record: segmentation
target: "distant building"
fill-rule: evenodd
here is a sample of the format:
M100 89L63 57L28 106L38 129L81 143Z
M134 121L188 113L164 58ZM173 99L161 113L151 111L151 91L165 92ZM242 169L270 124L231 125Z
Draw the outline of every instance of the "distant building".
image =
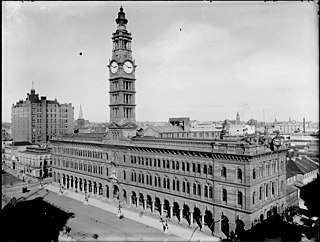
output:
M25 101L21 100L12 106L12 136L14 141L27 141L33 143L45 143L54 136L59 136L70 133L73 133L74 126L73 122L74 118L74 107L70 104L59 104L57 100L48 100L43 95L40 99L33 88L30 94L28 93Z
M280 132L280 134L284 134L299 133L305 133L308 128L309 130L309 124L310 126L311 122L306 122L304 117L302 122L291 120L291 118L290 117L288 122L281 122L275 121L274 124L274 129Z
M206 139L215 139L220 137L221 130L219 129L211 129L213 128L204 129L206 128L198 129L191 128L190 122L190 118L170 118L169 120L169 124L165 126L150 126L146 128L146 129L142 131L142 136L158 137L163 138L179 138L179 139L183 138Z
M5 152L2 155L2 162L9 167L14 170L16 169L16 164L18 160L18 153L21 151L26 150L26 147L33 145L29 142L25 141L20 141L22 142L12 142L12 144L4 145L3 151Z
M21 175L22 177L26 176L30 176L36 178L41 178L52 177L52 172L51 167L52 163L51 158L51 149L47 148L37 147L27 147L26 150L20 151L18 154L18 159L16 168L17 172L17 174Z
M10 140L12 139L11 132L11 123L2 123L2 141Z

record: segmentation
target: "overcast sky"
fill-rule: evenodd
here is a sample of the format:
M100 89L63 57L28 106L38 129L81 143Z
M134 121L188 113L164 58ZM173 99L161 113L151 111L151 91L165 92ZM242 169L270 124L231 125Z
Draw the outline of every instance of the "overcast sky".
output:
M115 20L122 3L128 22L127 28L133 38L132 44L133 56L138 66L136 73L136 121L166 121L171 117L187 117L201 121L235 119L236 113L240 113L241 120L247 121L252 118L262 121L264 112L266 121L295 119L301 121L304 116L307 120L318 121L319 113L319 70L318 19L316 3L308 2L198 2L27 2L2 2L2 121L11 121L11 105L21 99L25 99L32 86L32 80L39 96L45 96L49 99L57 98L60 103L72 103L75 108L75 120L79 115L79 108L81 103L84 118L96 122L109 121L109 89L107 65L112 53L112 44L111 37L116 28Z

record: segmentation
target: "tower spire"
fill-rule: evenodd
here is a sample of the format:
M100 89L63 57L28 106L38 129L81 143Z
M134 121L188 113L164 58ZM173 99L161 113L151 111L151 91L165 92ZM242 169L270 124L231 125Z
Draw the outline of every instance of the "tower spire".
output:
M83 119L82 107L80 103L79 119Z

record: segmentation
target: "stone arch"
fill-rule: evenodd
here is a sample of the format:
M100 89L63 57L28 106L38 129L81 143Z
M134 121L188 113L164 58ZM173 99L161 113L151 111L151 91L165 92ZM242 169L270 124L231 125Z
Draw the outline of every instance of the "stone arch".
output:
M161 202L160 198L156 197L155 198L155 211L158 211L161 216Z
M204 220L205 224L205 226L207 226L213 234L214 230L214 218L212 212L208 210L205 210Z
M100 182L98 185L98 195L100 196L104 195L103 194L102 184Z
M78 187L78 178L76 177L74 177L74 187L77 191Z
M190 209L188 205L186 204L184 204L183 207L183 217L187 222L190 226L191 223L190 218Z
M96 181L93 181L93 192L96 196L98 192L98 188L97 183Z
M237 218L235 222L236 223L235 234L237 235L237 239L238 237L241 241L241 238L243 238L245 231L244 226L245 228L245 225L243 221L239 218Z
M181 209L178 202L175 201L173 204L173 208L172 210L173 212L172 217L176 217L180 223L181 222L183 221L180 221L180 209Z
M139 193L139 203L138 204L140 208L140 206L144 207L144 197L143 193Z
M119 188L115 183L113 186L113 199L115 199L119 200Z
M70 178L69 175L66 175L66 188L69 189L70 182Z
M199 208L195 206L193 212L193 218L196 223L201 227L201 212Z
M105 185L106 193L106 197L109 198L109 192L110 190L108 185Z
M127 191L124 189L122 189L122 199L125 201L127 201Z
M170 216L171 218L170 209L170 202L166 199L164 199L163 208L164 214L162 215L169 218Z
M137 207L137 196L135 192L133 190L131 196L132 202L133 205L134 203Z
M152 197L149 195L148 194L146 200L147 198L147 205L146 203L147 207L148 208L149 208L152 213Z
M82 178L79 178L79 190L82 191L83 190L83 186L82 181L83 183Z
M229 236L229 221L228 217L222 214L221 219L221 230L228 238Z

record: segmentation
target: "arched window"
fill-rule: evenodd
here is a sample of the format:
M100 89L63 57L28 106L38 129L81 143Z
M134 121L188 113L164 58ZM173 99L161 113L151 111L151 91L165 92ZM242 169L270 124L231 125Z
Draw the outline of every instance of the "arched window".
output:
M196 195L196 184L194 182L193 187L193 194Z
M253 192L253 194L252 198L253 204L255 204L255 200L256 192Z
M269 184L266 184L266 192L265 190L266 194L266 198L270 197L269 196Z
M146 183L148 186L149 182L149 174L147 174L146 177Z
M241 205L242 207L243 203L243 199L242 201L243 197L242 192L238 191L238 205Z
M190 194L190 183L188 181L186 184L186 189L188 194Z
M253 171L253 179L256 179L256 172L254 168Z
M201 168L200 164L197 164L197 172L200 173L201 173Z
M237 174L238 179L242 181L242 170L239 168L238 167Z
M270 165L269 162L266 166L267 174L268 177L270 174Z
M141 183L141 174L139 172L138 178L138 182Z
M126 162L126 157L127 156L123 155L123 162Z
M167 167L166 166L166 162L167 161L163 160L163 168Z
M133 175L133 172L131 172L131 181L134 181L133 177L134 179Z
M158 186L161 187L161 181L159 176L158 179Z
M152 185L152 178L150 174L149 177L149 185Z
M208 187L209 186L205 185L204 190L204 197L208 197Z
M166 168L169 169L170 167L170 163L168 159L166 162Z
M179 190L179 180L177 179L176 184L176 188L178 192Z
M209 175L212 175L212 165L209 165L209 173L208 171Z
M126 171L123 171L123 179L126 180Z
M226 178L227 174L226 169L226 167L222 167L221 172L221 177L222 177Z
M142 184L144 184L144 174L141 174L142 178Z
M213 198L213 187L211 186L209 186L209 198Z
M170 162L172 163L172 169L175 169L175 165L174 161Z
M273 197L275 194L275 184L276 183L272 182L272 191L271 192Z
M201 186L202 185L198 184L198 196L201 196Z
M154 177L154 183L156 187L157 185L157 176Z
M167 189L170 189L170 181L168 177L167 180Z
M185 186L185 184L186 186L185 181L183 181L182 186L182 191L185 192L186 192Z
M190 170L190 164L188 163L186 164L187 168L187 172L191 171Z
M166 188L166 178L163 178L163 187Z
M177 160L176 165L176 169L178 172L179 168L179 162Z
M154 167L158 166L157 165L157 162L155 158L154 160Z
M203 168L203 173L206 174L207 174L207 165L204 165Z
M196 172L196 166L193 162L192 167L193 165L193 172Z
M223 202L227 202L227 190L226 189L222 189L222 200Z
M172 182L172 189L175 190L175 179L173 179Z
M182 162L182 171L185 171L185 164L186 163Z
M259 193L259 200L262 200L262 186L260 186Z

